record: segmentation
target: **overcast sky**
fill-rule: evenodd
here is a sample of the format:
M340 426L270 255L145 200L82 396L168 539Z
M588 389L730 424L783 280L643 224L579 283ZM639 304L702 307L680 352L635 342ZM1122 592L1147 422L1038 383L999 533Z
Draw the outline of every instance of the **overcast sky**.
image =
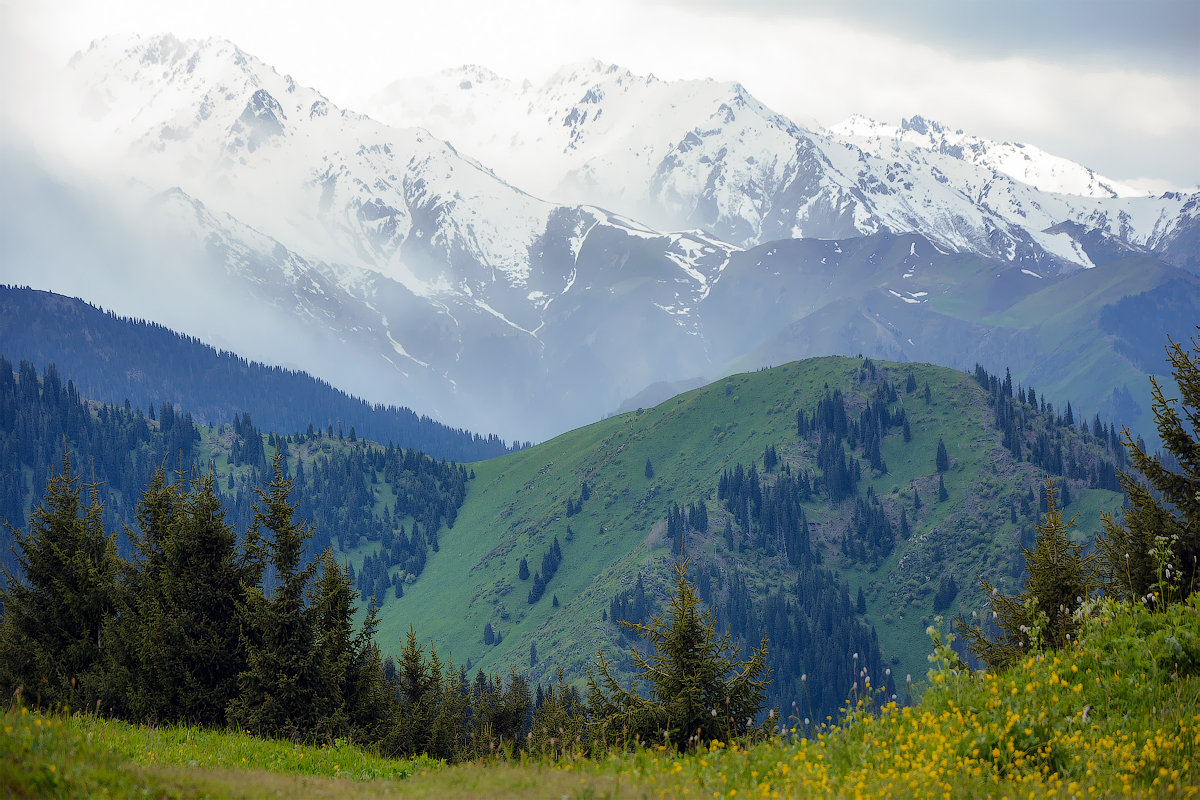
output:
M320 3L271 3L260 0L3 0L0 69L12 109L42 90L41 75L95 38L114 33L172 33L185 37L222 36L351 109L395 78L469 63L482 64L507 77L542 79L560 65L592 57L664 78L705 77L738 80L769 106L798 120L832 125L854 112L893 122L917 113L995 140L1024 141L1088 165L1113 179L1158 181L1157 186L1196 187L1200 182L1200 6L1196 0L939 0L829 0L825 2L686 0L575 2L568 0L342 0Z

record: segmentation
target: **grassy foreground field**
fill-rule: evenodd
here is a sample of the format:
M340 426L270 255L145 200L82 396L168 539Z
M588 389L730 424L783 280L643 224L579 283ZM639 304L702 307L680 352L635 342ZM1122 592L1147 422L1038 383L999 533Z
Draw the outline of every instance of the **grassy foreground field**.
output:
M954 671L935 653L929 686L915 706L900 707L889 701L879 712L853 707L839 726L817 726L802 739L803 720L783 720L784 736L747 746L719 744L685 756L655 746L594 760L569 757L559 762L496 759L451 767L426 759L390 761L342 743L317 747L188 728L152 728L65 714L43 715L18 706L0 718L0 791L10 797L420 797L949 797L1196 797L1200 792L1200 596L1159 615L1103 601L1093 609L1079 642L1064 651L1031 657L1000 675Z

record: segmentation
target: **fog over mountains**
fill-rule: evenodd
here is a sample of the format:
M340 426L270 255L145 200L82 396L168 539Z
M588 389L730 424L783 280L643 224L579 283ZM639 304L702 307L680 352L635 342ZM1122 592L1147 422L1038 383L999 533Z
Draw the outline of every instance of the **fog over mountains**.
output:
M102 137L107 183L6 153L23 186L2 229L7 279L105 302L97 287L123 281L122 311L175 326L255 358L305 369L369 400L404 405L451 423L512 438L540 439L598 418L648 386L812 355L858 353L971 367L976 360L1079 400L1083 410L1137 422L1144 410L1119 409L1120 387L1144 392L1121 300L1145 295L1137 315L1169 295L1177 311L1141 322L1155 333L1177 332L1199 305L1198 194L1150 196L1029 145L988 141L916 116L893 125L856 116L829 129L777 115L736 82L660 80L594 61L563 68L541 86L518 84L475 66L390 84L361 112L342 109L226 40L184 41L168 36L101 39L72 60L69 70L85 88L83 135Z

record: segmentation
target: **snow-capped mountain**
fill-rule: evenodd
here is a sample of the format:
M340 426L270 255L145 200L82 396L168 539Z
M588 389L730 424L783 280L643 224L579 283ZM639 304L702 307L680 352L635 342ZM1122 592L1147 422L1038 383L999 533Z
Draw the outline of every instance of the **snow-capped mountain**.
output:
M192 254L177 269L198 263L299 324L347 355L337 366L315 350L308 361L288 361L370 399L407 405L455 424L534 439L592 420L653 383L717 374L754 352L797 357L827 352L861 352L969 366L1004 341L1020 341L1014 375L1025 365L1050 389L1057 361L1040 358L1034 334L993 335L976 319L1058 286L1081 269L1148 254L1195 270L1197 195L1145 196L1033 147L987 142L914 117L895 128L857 118L830 130L777 115L736 82L660 80L594 61L563 69L540 86L514 83L476 66L389 85L363 114L344 109L224 40L189 41L163 36L102 39L71 61L72 72L87 86L87 123L117 154L109 171L143 189L138 219ZM1081 302L1100 304L1176 279L1152 269L1101 291L1080 292ZM1086 344L1115 359L1107 338L1092 331ZM227 341L254 335L230 320Z
M916 117L895 127L857 116L827 131L816 126L802 127L762 105L741 84L708 80L667 82L594 61L559 71L539 87L511 82L476 66L445 71L431 77L395 82L377 95L368 107L373 116L398 124L419 124L484 160L510 180L567 203L589 199L666 228L699 227L744 247L783 238L836 238L880 232L920 232L945 249L1012 261L1045 271L1095 266L1084 247L1066 229L1048 230L1068 220L1098 230L1136 251L1152 250L1177 221L1185 200L1179 197L1154 198L1029 145L989 142Z
M901 121L898 126L874 120L862 115L854 115L828 130L831 134L844 141L849 141L875 156L882 158L892 157L910 147L936 152L990 170L1002 173L1042 191L1093 198L1144 197L1146 192L1097 174L1093 170L1064 158L1050 154L1032 145L992 141L965 133L960 129L952 131L937 121L927 120L918 115Z

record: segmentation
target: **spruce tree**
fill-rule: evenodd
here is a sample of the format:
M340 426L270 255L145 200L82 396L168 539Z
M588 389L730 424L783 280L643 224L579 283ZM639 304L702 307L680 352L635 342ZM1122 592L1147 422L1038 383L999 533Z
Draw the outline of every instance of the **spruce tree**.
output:
M635 675L630 688L622 687L612 674L612 668L601 649L588 672L588 701L593 731L602 743L625 745L635 742L665 742L681 750L699 747L714 739L725 741L767 731L768 722L753 722L762 710L770 671L766 664L767 646L766 637L747 661L739 661L740 652L728 631L719 638L715 632L716 619L711 611L702 611L695 587L687 578L687 561L682 558L675 563L676 582L666 612L652 616L648 624L620 622L644 638L653 652L645 653L635 648L630 654ZM638 693L638 679L647 684L647 695Z
M1071 541L1069 533L1075 524L1075 517L1065 521L1057 504L1054 478L1046 480L1047 511L1037 528L1038 533L1033 551L1022 547L1028 574L1024 589L1012 598L1002 594L980 575L980 584L992 607L997 634L991 638L978 623L968 623L962 617L956 620L971 651L995 671L1014 663L1031 649L1064 647L1076 632L1080 623L1073 614L1098 586L1098 576L1093 555L1086 555L1084 546Z
M313 590L311 605L314 614L316 698L314 725L309 736L321 740L330 741L340 736L371 743L381 741L394 711L391 693L383 678L382 655L373 641L378 622L378 608L371 602L361 628L355 633L351 624L355 614L353 585L347 569L338 564L330 548L320 558L321 578Z
M83 506L81 480L73 473L69 454L64 454L61 473L49 477L42 503L31 512L28 533L13 531L13 546L17 572L5 568L0 596L3 618L0 622L0 687L7 697L23 686L23 702L50 706L74 702L76 707L90 707L99 700L106 707L115 699L104 665L107 643L103 634L115 610L117 577L119 566L114 537L106 534L102 525L103 509L95 486L91 488L89 505Z
M948 453L944 444L943 440L939 438L936 452L935 465L938 472L943 473L949 470L949 462Z
M247 650L247 668L239 677L239 694L229 705L227 717L231 724L261 736L302 737L312 728L317 686L314 653L316 634L311 611L305 599L318 562L304 564L306 544L313 532L294 519L295 505L288 500L293 481L284 477L281 454L273 458L274 476L266 490L257 489L253 524L247 535L247 546L255 554L257 567L270 566L273 586L269 591L258 585L246 586L244 612L247 622L243 641Z
M187 721L213 726L224 724L226 707L237 693L237 677L246 665L240 632L243 624L239 599L244 581L250 576L238 546L237 535L226 522L212 474L194 480L186 491L180 484L167 484L164 473L158 470L145 491L138 510L140 533L130 532L136 558L122 584L122 613L112 632L125 670L128 713L136 719L150 719L162 722Z
M1119 521L1110 513L1103 516L1103 532L1097 536L1106 592L1127 599L1149 598L1154 604L1183 600L1200 588L1200 440L1200 339L1192 337L1190 353L1171 340L1166 350L1180 398L1166 398L1162 387L1154 377L1150 378L1156 427L1165 448L1177 466L1174 470L1158 455L1149 455L1127 428L1123 432L1123 442L1130 458L1131 471L1119 473L1127 501Z

